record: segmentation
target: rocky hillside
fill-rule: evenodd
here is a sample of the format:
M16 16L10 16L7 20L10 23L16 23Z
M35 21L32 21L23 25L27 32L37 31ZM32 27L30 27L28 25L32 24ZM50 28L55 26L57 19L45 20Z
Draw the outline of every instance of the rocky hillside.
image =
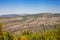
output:
M34 32L40 32L45 31L51 29L55 29L57 24L59 24L60 22L60 13L53 14L51 13L41 13L39 14L34 14L22 16L16 15L12 16L14 15L7 16L9 15L1 16L0 17L0 21L2 21L3 25L3 31L9 31L13 32L17 34L22 32L26 30L28 30Z

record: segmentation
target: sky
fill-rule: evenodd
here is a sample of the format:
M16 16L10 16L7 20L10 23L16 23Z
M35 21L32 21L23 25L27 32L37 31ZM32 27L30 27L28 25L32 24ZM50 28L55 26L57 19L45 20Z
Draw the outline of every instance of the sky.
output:
M43 13L60 13L60 0L0 0L0 15L9 14L30 14Z

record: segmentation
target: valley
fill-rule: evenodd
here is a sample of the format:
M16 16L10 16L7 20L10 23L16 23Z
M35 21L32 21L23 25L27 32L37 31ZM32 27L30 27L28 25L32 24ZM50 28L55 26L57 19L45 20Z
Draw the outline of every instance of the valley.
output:
M53 14L47 13L44 13L40 14L34 14L22 16L18 16L17 14L17 16L13 16L13 15L10 17L11 16L7 17L2 17L0 16L1 21L3 24L3 30L4 32L9 31L14 33L17 34L27 30L34 32L40 32L52 29L56 29L56 27L55 26L59 24L60 24L60 14Z

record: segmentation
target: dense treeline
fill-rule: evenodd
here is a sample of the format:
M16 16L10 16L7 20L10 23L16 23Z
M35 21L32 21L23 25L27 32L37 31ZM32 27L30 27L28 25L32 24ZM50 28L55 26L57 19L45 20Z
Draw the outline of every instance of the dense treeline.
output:
M60 25L57 26L55 30L50 30L40 33L41 32L35 33L34 33L28 30L21 33L23 34L19 35L16 35L10 32L2 32L2 23L0 23L0 40L60 40Z

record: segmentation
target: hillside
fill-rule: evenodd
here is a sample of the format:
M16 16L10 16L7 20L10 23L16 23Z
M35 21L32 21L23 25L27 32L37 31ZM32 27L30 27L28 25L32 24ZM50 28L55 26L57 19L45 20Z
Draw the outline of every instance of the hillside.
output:
M60 23L60 13L54 13L56 14L48 13L42 13L38 14L32 14L23 16L19 15L11 15L13 14L10 15L0 16L0 20L2 21L3 25L3 31L9 31L13 32L17 34L26 30L28 30L34 32L40 32L45 31L51 29L56 29L56 25Z

